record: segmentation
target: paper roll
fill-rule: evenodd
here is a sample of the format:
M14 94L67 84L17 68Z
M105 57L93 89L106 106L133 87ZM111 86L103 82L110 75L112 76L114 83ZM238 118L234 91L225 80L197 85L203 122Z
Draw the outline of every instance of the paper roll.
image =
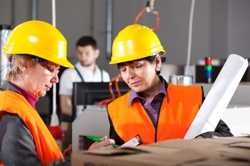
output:
M218 123L226 109L236 89L248 66L248 60L240 56L235 54L231 54L227 59L224 65L214 83L206 97L199 111L194 119L185 136L185 139L190 139L202 133L209 131L214 131Z

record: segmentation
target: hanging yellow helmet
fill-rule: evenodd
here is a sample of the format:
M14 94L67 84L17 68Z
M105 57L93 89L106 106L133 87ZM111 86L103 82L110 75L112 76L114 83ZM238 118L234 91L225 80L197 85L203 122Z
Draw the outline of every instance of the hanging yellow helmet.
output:
M73 65L68 61L67 56L67 42L65 38L59 30L48 23L43 21L33 20L31 21L27 21L15 27L11 33L3 49L4 52L10 56L18 54L27 54L35 56L65 67L73 67Z
M157 54L163 55L165 52L164 48L163 48L159 39L155 33L154 34L153 30L145 26L138 24L134 24L126 27L120 31L116 37L113 42L112 49L112 55L111 59L110 64L114 64L137 60Z

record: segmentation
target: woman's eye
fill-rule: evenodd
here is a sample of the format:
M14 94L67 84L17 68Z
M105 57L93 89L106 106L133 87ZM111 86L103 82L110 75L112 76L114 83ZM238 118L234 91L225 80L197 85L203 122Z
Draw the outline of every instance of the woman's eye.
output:
M45 65L45 68L52 73L56 70L48 65Z
M47 65L45 67L49 72L53 73L57 73L58 71L58 69L54 67Z
M120 72L125 72L126 70L126 68L125 67L121 67L120 70Z
M56 71L54 68L48 68L49 71L53 73Z
M135 64L135 68L140 68L144 65L140 63L139 63L137 64Z

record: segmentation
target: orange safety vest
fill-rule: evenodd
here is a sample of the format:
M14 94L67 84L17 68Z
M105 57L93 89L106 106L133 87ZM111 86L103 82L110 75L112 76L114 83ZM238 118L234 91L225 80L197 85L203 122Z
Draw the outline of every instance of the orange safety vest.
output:
M157 127L155 128L152 121L145 110L143 106L139 101L134 101L131 105L127 103L130 92L118 98L112 102L108 106L108 113L113 124L115 130L119 137L125 141L125 142L137 135L139 135L143 144L148 144L163 140L179 138L184 138L185 134L187 131L197 113L202 102L202 90L201 86L197 85L185 86L169 84L166 90L166 95L163 100L160 111L158 119Z
M5 90L7 91L1 91L0 94L0 115L3 115L5 113L15 114L20 118L21 118L24 123L31 133L32 134L36 149L39 158L44 166L48 165L56 161L57 160L62 160L63 156L60 149L57 144L55 140L35 109L30 105L24 97L12 91L11 91ZM2 165L4 164L1 165L1 160L0 162L0 166L4 166Z

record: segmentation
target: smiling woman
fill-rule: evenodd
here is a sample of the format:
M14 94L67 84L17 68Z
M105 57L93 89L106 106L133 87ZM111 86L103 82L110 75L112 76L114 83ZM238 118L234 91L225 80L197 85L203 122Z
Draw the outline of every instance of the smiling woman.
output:
M14 28L3 49L5 53L9 55L10 63L10 69L7 75L7 80L3 87L1 87L0 96L0 166L17 165L42 165L46 166L51 164L60 165L64 161L63 156L56 142L36 110L35 105L39 98L46 95L46 92L50 90L53 85L59 81L58 74L60 66L69 67L73 66L67 59L67 43L65 38L58 29L47 23L42 21L27 21Z

